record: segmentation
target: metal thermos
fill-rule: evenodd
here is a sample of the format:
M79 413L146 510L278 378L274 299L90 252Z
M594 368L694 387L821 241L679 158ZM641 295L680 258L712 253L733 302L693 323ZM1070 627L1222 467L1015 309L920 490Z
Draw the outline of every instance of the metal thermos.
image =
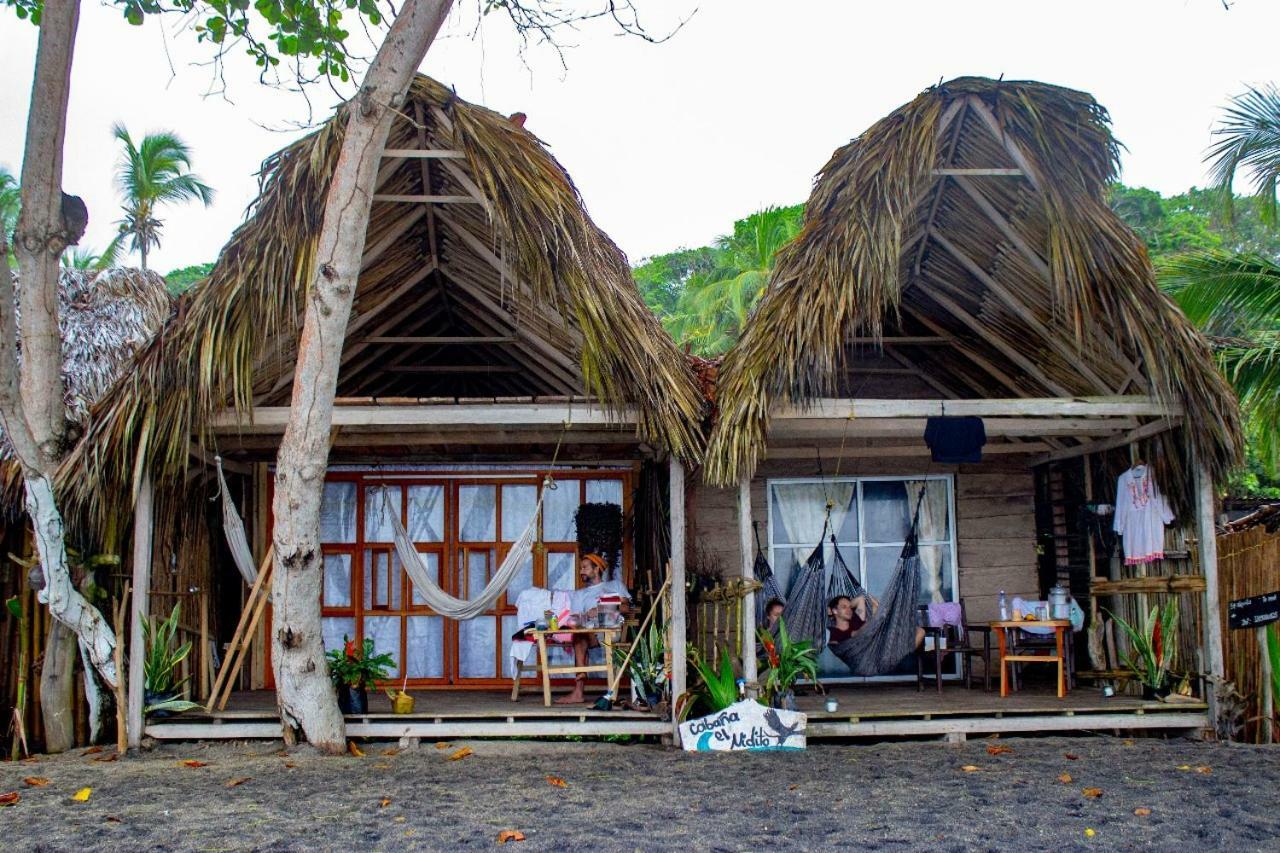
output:
M1065 620L1070 618L1070 602L1068 590L1060 585L1056 585L1049 590L1049 601L1051 617L1056 620Z

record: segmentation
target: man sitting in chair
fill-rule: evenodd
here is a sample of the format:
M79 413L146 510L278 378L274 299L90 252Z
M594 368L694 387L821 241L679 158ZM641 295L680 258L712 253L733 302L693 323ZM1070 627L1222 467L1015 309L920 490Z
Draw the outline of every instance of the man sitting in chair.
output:
M579 625L596 617L598 603L603 595L615 595L622 599L621 613L630 613L631 594L618 578L609 577L609 564L605 558L596 553L586 553L579 559L579 574L583 586L571 593L571 610ZM575 666L582 667L587 665L590 647L600 645L596 634L573 634L573 645ZM574 689L568 694L555 700L559 704L579 704L585 702L585 673L575 675Z

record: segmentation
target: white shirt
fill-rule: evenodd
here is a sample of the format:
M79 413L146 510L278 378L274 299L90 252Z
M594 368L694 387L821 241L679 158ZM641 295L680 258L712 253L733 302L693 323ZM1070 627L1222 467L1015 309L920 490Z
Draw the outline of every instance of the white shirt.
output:
M596 606L603 595L615 594L628 601L632 600L629 592L619 579L613 578L588 587L572 590L571 595L571 610L574 614L583 615Z
M1173 514L1166 500L1157 487L1147 465L1138 465L1123 473L1118 479L1113 530L1123 536L1123 547L1126 565L1149 563L1163 558L1165 539L1164 527L1173 520Z

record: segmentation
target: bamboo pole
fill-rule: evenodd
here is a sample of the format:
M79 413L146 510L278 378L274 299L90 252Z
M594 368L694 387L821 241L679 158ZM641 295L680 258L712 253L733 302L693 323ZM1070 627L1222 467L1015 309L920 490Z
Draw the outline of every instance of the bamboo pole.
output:
M670 573L672 594L671 645L673 652L671 680L673 705L686 692L687 672L686 578L685 551L685 473L683 463L673 455L669 460L669 480L671 567ZM679 746L679 728L678 715L673 714L672 731L675 742Z
M127 740L130 747L139 748L142 735L144 702L144 665L145 653L143 633L144 622L149 618L149 596L153 542L153 488L149 473L143 471L134 511L133 576L132 622L130 636L127 708Z
M131 592L130 584L126 582L122 596L114 608L114 627L116 643L113 653L117 673L124 673L124 651L126 615ZM124 755L128 750L127 689L124 678L118 678L114 690L116 708L117 754Z
M756 693L758 677L756 638L756 608L754 588L749 588L741 600L742 664L743 678L752 697ZM741 574L744 581L754 580L754 556L752 548L752 507L749 477L743 477L738 483L738 516Z
M1216 724L1220 710L1217 706L1216 687L1225 676L1222 616L1219 592L1219 574L1215 520L1215 499L1212 479L1203 463L1197 468L1196 485L1196 520L1201 569L1206 583L1203 606L1204 614L1204 636L1205 658L1210 684L1206 690L1211 721Z
M209 608L208 593L201 591L200 596L200 629L199 634L200 644L199 667L199 698L203 700L207 699L210 691L209 627Z

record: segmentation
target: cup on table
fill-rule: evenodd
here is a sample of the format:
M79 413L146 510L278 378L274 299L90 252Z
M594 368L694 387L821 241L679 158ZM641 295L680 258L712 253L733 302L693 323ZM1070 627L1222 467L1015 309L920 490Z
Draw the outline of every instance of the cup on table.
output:
M836 712L838 708L838 702L836 698L829 696L826 700L825 705L826 711L830 713Z

